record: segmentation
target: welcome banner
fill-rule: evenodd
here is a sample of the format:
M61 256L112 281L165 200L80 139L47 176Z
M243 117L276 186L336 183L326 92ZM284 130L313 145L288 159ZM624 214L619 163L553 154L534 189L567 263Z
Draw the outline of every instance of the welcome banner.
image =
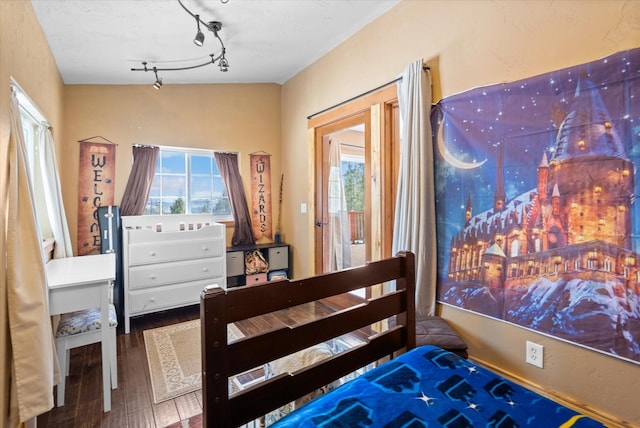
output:
M100 253L101 238L97 211L98 207L112 205L114 200L115 154L116 145L83 141L80 144L79 185L78 198L78 217L77 256Z
M262 238L272 239L272 211L271 178L270 155L265 153L255 153L250 155L251 177L252 218L253 234L256 242Z
M637 201L640 165L640 49L634 49L581 65L514 82L478 88L444 99L432 109L436 166L436 198L438 253L438 301L510 322L640 364L640 207Z

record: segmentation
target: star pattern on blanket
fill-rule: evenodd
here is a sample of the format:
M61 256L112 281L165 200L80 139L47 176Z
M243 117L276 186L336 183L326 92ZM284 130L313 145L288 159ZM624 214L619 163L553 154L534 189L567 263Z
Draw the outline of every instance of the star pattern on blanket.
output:
M421 395L415 399L417 399L422 401L428 406L433 406L435 403L436 398L425 395L424 392L421 392Z
M482 410L480 406L479 405L475 403L469 402L467 408L477 411L481 411Z

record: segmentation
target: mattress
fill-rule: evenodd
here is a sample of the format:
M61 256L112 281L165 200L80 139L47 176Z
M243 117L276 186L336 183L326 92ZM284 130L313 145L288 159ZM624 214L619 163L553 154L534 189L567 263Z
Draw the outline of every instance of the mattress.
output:
M604 427L601 423L559 404L437 346L427 345L412 350L311 401L272 425L276 427L445 427L538 427Z

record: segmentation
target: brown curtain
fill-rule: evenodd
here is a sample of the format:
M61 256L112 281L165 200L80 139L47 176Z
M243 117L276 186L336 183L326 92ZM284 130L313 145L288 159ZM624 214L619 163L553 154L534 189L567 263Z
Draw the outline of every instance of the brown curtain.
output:
M251 216L240 174L238 164L237 154L216 152L215 157L217 165L228 193L234 219L234 231L231 242L232 246L247 245L253 245L255 241L252 231Z
M121 202L120 211L122 216L142 215L148 199L155 171L156 164L159 153L159 148L150 146L133 146L133 160L132 167L124 193Z

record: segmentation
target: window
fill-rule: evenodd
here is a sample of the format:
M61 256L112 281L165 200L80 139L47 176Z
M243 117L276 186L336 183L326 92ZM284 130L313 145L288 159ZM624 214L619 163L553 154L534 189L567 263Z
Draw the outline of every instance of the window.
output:
M344 187L345 197L348 211L360 211L364 212L365 208L365 169L364 158L357 160L344 160L346 156L342 156L341 163Z
M28 174L32 187L36 213L41 236L42 240L53 240L53 234L49 216L43 181L47 175L45 169L44 154L44 140L43 135L47 125L47 121L32 101L19 89L15 86L20 112L20 117L23 130L23 134L26 150Z
M217 221L232 221L232 214L229 199L212 150L173 148L161 147L150 194L144 213L150 215L193 214L212 213Z

